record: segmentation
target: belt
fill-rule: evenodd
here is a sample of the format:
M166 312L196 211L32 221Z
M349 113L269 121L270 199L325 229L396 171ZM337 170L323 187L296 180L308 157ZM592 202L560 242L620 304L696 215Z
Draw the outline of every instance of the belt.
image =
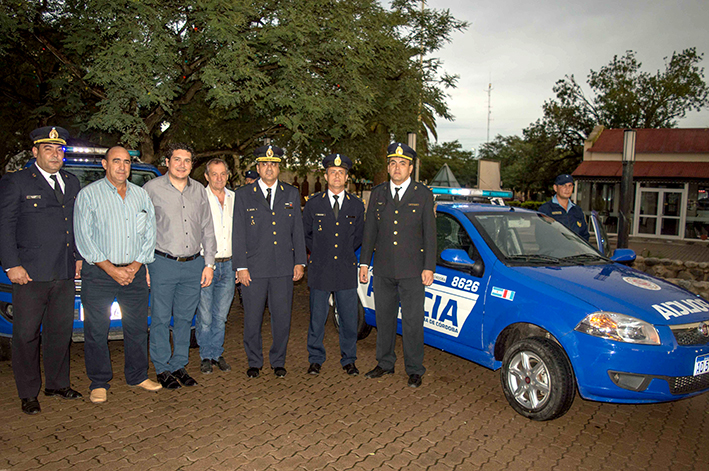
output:
M132 264L128 263L126 264L112 264L116 267L127 267Z
M222 258L217 258L215 259L215 263L221 263L230 261L233 258L231 257L226 257Z
M168 259L173 260L180 262L184 262L191 261L199 257L201 253L197 253L191 256L183 257L176 257L166 253L156 250L155 249L155 254L164 257Z

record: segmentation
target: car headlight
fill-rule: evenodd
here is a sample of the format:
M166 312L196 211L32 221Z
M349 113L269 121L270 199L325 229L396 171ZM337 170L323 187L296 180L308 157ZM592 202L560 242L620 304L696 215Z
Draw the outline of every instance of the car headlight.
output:
M598 337L616 341L639 344L660 345L660 340L658 332L653 325L633 317L617 313L600 311L588 315L576 326L575 330L581 332Z

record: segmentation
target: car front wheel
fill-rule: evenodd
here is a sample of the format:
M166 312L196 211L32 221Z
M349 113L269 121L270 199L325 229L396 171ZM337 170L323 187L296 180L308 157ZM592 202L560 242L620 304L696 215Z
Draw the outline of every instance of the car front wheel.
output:
M557 343L545 338L534 337L518 340L505 352L501 372L501 380L504 393L510 405L520 414L533 420L541 421L554 419L566 414L575 397L575 382L572 368L564 351Z

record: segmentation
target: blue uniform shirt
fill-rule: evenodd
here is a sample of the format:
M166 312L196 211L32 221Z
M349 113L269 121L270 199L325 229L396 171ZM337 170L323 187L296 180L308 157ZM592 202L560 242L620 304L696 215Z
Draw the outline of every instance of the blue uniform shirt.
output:
M566 210L559 204L556 195L551 200L540 206L539 211L553 218L583 238L588 241L590 236L584 214L580 207L573 204L569 199L568 206L568 210Z

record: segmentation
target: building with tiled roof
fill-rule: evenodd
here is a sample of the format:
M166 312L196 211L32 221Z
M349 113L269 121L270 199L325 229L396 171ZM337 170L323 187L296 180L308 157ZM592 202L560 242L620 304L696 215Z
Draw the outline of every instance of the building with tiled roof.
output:
M709 230L709 129L636 129L635 162L633 166L634 197L631 228L631 234L638 236L677 239L695 239L706 240ZM583 161L573 173L576 183L576 201L587 214L594 210L599 212L609 233L617 232L618 213L620 194L620 182L622 174L623 129L606 129L602 126L597 126L585 143Z

